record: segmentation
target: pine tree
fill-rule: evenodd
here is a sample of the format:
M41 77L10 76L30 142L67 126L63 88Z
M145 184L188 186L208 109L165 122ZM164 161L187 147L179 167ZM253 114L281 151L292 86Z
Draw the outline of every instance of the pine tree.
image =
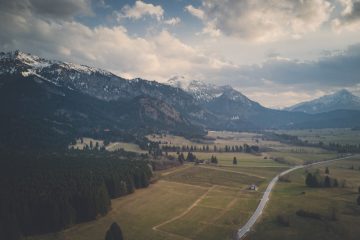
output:
M307 175L305 181L306 186L311 186L312 180L312 174L311 173L307 173Z
M182 153L181 152L178 156L178 160L182 165L185 160L184 155L183 153Z
M329 173L329 169L330 168L326 167L325 172L325 174L329 174L330 172Z
M235 156L233 159L233 165L237 165L237 158Z
M109 229L106 233L105 240L123 240L122 232L120 226L115 222L113 222Z
M326 176L324 182L324 187L331 187L330 179L329 176Z

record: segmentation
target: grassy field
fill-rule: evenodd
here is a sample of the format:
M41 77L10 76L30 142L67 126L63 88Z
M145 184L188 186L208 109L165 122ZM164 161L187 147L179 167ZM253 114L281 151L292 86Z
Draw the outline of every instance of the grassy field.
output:
M179 136L169 135L160 135L156 134L148 135L147 138L152 141L160 142L162 146L168 145L171 146L180 146L178 147L187 146L195 146L198 148L209 145L209 147L212 151L215 145L218 149L224 149L226 145L231 146L247 144L250 145L256 145L262 147L283 147L288 146L279 142L273 141L263 141L261 134L242 132L213 131L209 131L207 135L204 139L198 139L190 140Z
M106 146L105 147L107 151L114 151L122 149L126 151L133 152L142 153L146 153L147 151L142 150L137 144L124 142L112 142ZM72 148L82 150L87 146L90 148L91 142L94 148L97 144L99 149L100 148L104 146L104 141L102 140L84 137L84 138L76 140L76 144L72 145L69 145L69 148Z
M287 162L292 165L298 165L302 164L316 162L331 159L337 157L337 154L333 152L310 153L305 153L307 152L302 153L286 152L270 152L269 155L276 158L282 158Z
M147 153L147 151L142 150L138 145L133 143L119 142L113 142L106 146L106 150L109 151L114 151L122 149L126 151L132 152L143 153Z
M319 143L320 141L324 143L328 143L333 142L331 143L348 144L360 144L360 130L354 131L350 129L307 129L305 130L289 130L275 131L278 133L283 133L297 136L301 139L305 141L306 140L312 143Z
M290 174L291 183L279 182L276 186L269 203L260 222L255 226L255 231L250 234L246 239L300 239L359 239L360 229L357 227L360 223L360 206L356 205L356 200L359 195L357 191L360 184L360 172L358 168L360 165L360 157L355 157L350 160L344 160L334 163L328 165L330 172L330 176L341 180L346 179L346 188L309 188L304 185L305 175L305 170L300 170ZM322 215L322 220L300 217L295 214L298 209L301 209ZM279 214L289 219L290 227L281 226L276 219ZM324 174L326 165L322 166L314 167L311 169L318 169ZM336 221L330 219L334 211L337 219ZM354 165L354 170L351 169Z
M95 139L91 138L87 138L85 137L81 139L84 141L82 141L79 139L76 140L76 144L72 145L69 146L69 148L79 149L80 150L84 149L86 145L90 147L91 142L94 148L95 147L97 143L99 147L102 147L104 145L103 140Z
M232 153L228 152L224 153L215 153L199 152L195 154L198 159L206 160L210 159L212 155L216 156L218 160L218 164L224 166L233 166L233 158L236 157L237 159L237 167L251 167L255 166L270 167L283 167L284 165L276 162L268 158L264 160L265 155L258 155L242 153Z
M112 209L109 214L95 221L77 225L59 233L28 238L28 240L63 240L67 239L82 240L103 239L107 229L113 221L119 222L126 239L200 239L231 239L236 231L249 217L256 207L261 196L261 192L247 190L249 184L266 185L269 179L276 174L275 168L281 172L281 168L262 167L266 177L240 172L248 169L239 166L235 167L196 166L192 164L187 164L178 168L160 172L160 180L146 189L141 189L130 195L112 201ZM262 166L259 161L258 167Z
M268 182L277 174L294 165L334 158L337 154L318 148L293 146L269 141L262 141L258 134L248 133L218 132L209 132L207 138L201 141L195 140L190 141L181 137L169 135L148 135L149 139L161 142L165 145L193 145L202 146L208 144L216 145L221 148L227 145L241 145L245 143L252 145L266 146L269 151L258 154L237 153L229 152L194 152L198 159L209 160L213 154L218 160L218 165L205 164L195 165L191 162L176 168L161 171L156 173L158 181L146 189L141 189L130 195L113 200L111 213L94 221L77 225L59 233L28 238L28 240L93 240L104 239L105 232L113 221L118 222L123 230L125 239L132 240L152 239L156 240L179 239L232 239L236 230L246 222L255 209ZM357 231L347 232L351 221L360 221L360 209L355 205L356 189L360 182L360 160L354 159L331 165L331 176L335 176L340 179L346 179L348 187L333 189L309 189L304 186L304 170L298 171L292 174L290 183L281 182L277 185L267 208L265 214L248 239L277 239L285 235L284 239L342 239L333 236L349 236L352 240ZM337 209L339 216L339 221L324 221L304 219L296 216L295 212L301 208L318 212L325 216L329 215L333 206ZM119 142L110 144L107 150L112 151L122 148L128 151L142 152L137 145ZM291 227L282 227L275 221L278 214L284 214L290 219ZM307 238L306 231L311 232L313 226L320 229L318 233L313 233L314 237ZM247 189L250 184L255 184L259 187L258 191L251 191ZM286 160L283 164L270 158L281 158ZM237 157L237 165L233 165L233 157ZM167 153L176 157L176 153ZM319 170L324 171L323 167Z
M197 167L192 167L182 171L177 172L173 174L168 175L163 179L170 181L180 182L184 183L210 187L215 185L238 188L245 189L249 185L253 183L259 185L265 179L254 176L243 174L238 172L226 171L222 171L215 168L207 168L199 166Z
M159 231L155 231L151 228L183 212L209 189L192 185L181 184L174 182L160 181L146 189L137 190L135 193L118 199L112 200L112 209L110 213L103 217L95 221L77 225L69 229L56 234L52 234L44 236L34 237L28 239L55 240L63 240L67 239L76 240L95 240L104 239L106 231L114 220L118 222L122 229L125 239L182 239L181 237L175 238L171 235L163 233Z

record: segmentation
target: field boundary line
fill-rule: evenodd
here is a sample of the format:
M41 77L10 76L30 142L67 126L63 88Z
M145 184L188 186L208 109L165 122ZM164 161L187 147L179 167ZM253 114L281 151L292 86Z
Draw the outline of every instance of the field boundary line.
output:
M192 167L191 165L185 165L185 166L184 165L181 167L179 167L176 169L168 172L162 173L161 172L161 176L166 176L171 174L174 173L178 172L183 171Z
M203 200L210 191L216 187L214 186L212 186L202 195L190 206L183 212L176 216L157 225L152 228L152 229L156 231L159 230L158 228L172 222L181 218L191 211L191 210L197 206L199 202ZM167 231L160 230L160 231L165 232Z
M213 186L207 186L209 187L199 185L184 183L175 181L171 181L162 179L157 182L163 181L162 182L176 183L174 184L176 184L188 186L195 187L195 188L208 189L212 187Z
M266 179L265 177L254 174L244 172L240 171L229 170L227 169L223 169L216 167L211 167L203 166L199 166L202 168L208 169L212 169L214 170L226 172L237 173L243 175L245 175L259 178Z

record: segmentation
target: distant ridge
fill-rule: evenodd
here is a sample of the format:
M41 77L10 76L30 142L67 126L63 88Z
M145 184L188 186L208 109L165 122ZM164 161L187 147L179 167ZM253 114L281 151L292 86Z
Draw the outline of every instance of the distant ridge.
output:
M332 94L323 96L314 100L300 103L290 107L283 109L288 111L297 112L301 112L313 114L333 111L338 110L360 110L360 97L357 96L351 93L350 91L343 89Z
M166 132L187 137L198 137L206 134L206 130L255 131L270 129L325 128L352 128L358 126L359 110L340 110L311 114L300 111L291 112L266 108L230 86L218 86L199 81L189 81L182 77L171 78L167 84L137 78L131 80L125 79L105 70L61 61L49 60L19 51L14 52L0 53L0 147L8 145L15 147L29 145L33 147L65 147L75 138L81 136L95 136L103 133L102 129L110 129L111 137L139 139L146 134L157 132ZM341 91L333 97L346 106L358 102L358 98L345 91ZM333 102L324 97L321 102Z

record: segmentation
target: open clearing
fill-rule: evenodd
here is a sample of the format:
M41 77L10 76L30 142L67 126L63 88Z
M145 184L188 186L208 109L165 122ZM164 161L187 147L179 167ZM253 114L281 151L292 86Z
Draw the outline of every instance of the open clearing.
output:
M311 143L319 143L320 141L324 143L328 143L351 144L360 144L360 130L344 129L306 129L304 130L279 130L275 132L279 133L283 133L296 136L305 141L306 140Z
M356 204L356 200L359 195L358 188L360 185L360 172L358 167L360 166L360 157L356 156L351 159L312 167L308 170L315 169L319 169L323 174L327 165L330 170L330 176L336 178L341 181L346 180L346 188L309 188L305 186L305 169L296 171L290 174L291 183L280 182L276 185L271 198L261 220L255 227L255 231L250 234L247 239L330 239L359 239L360 231L358 227L360 223L360 206ZM322 215L322 220L300 217L294 213L301 209ZM279 214L286 217L290 223L290 227L285 227L278 223L276 219ZM337 219L338 220L330 220L334 211Z
M133 240L152 239L156 240L217 239L232 239L237 230L245 223L254 211L262 196L262 192L273 177L293 165L335 158L336 154L319 148L294 146L270 141L263 141L258 134L248 133L218 132L209 132L207 139L200 142L196 140L190 141L181 137L169 135L152 135L147 137L153 140L161 141L162 145L193 146L215 145L219 147L247 144L253 145L266 146L269 150L260 154L254 154L231 152L194 152L198 159L209 160L213 154L218 160L218 165L188 163L176 168L160 171L156 173L160 180L146 189L138 190L133 194L113 200L111 212L95 221L76 225L62 232L28 238L32 240L95 240L104 239L105 232L114 220L119 223L126 239ZM247 239L277 239L283 236L287 239L294 239L293 234L300 234L298 239L310 239L299 233L313 227L309 224L299 228L295 226L315 220L297 218L294 212L301 207L318 209L326 215L331 204L336 204L341 211L347 212L355 211L354 192L357 185L360 185L360 171L349 170L350 166L358 170L360 166L360 161L356 162L352 161L333 164L336 168L331 169L331 174L337 174L349 178L348 183L353 188L337 189L309 189L304 186L303 170L292 174L290 183L278 182L262 220L255 228L256 232L250 235ZM354 216L341 213L341 219L349 219L340 223L340 228L332 226L333 223L321 223L323 228L329 231L339 231L336 236L340 236L346 229L345 225L354 220ZM278 225L274 218L280 213L289 214L292 226L287 229ZM121 148L130 151L141 152L137 145L118 142L111 145L109 150L115 150ZM258 191L246 190L250 184L255 184L259 187ZM331 203L323 203L327 198L332 198ZM237 157L237 165L233 165L233 157ZM274 158L280 158L286 161L275 161ZM176 156L176 153L170 152L168 154ZM299 194L306 190L306 195ZM271 237L266 236L269 230ZM360 214L360 209L355 212Z
M112 200L112 211L107 215L94 221L77 225L59 233L28 238L32 240L58 240L71 239L82 240L103 239L107 229L113 221L119 222L126 239L204 239L232 239L233 235L240 226L245 223L258 204L261 196L260 192L246 190L249 184L265 185L269 178L239 172L241 167L229 167L225 168L209 166L195 166L191 164L187 164L179 168L161 172L160 180L146 189L137 190L134 194ZM262 168L265 172L269 169L267 176L274 176L277 168Z
M122 149L126 151L133 152L142 153L146 153L147 151L141 149L138 145L133 143L119 142L113 142L106 146L106 150L109 151L114 151Z
M198 148L209 145L209 147L212 151L215 145L218 149L224 149L226 145L231 146L247 144L250 145L256 145L260 147L282 147L289 146L280 142L272 141L262 140L261 134L242 132L215 131L209 131L207 136L205 136L205 139L195 139L191 141L183 137L171 135L172 134L162 135L156 134L148 135L147 138L152 141L159 142L161 146L176 146L180 147L185 146L195 146Z

